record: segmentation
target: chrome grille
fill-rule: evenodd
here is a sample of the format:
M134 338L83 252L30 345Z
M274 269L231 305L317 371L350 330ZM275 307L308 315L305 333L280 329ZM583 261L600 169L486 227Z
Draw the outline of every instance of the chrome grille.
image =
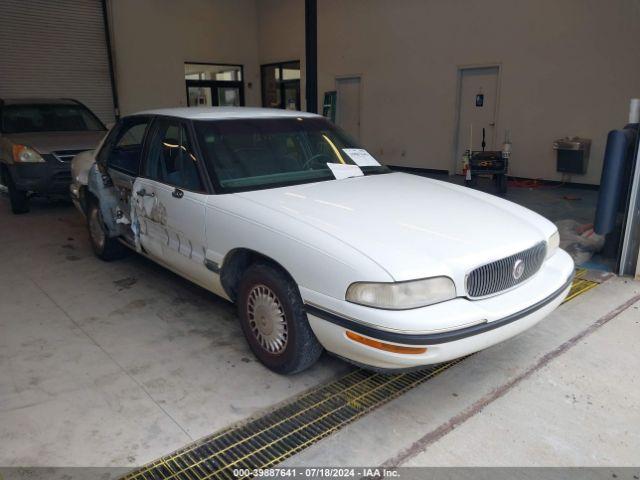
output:
M484 265L475 269L467 275L466 282L467 295L472 298L476 298L483 297L507 290L523 282L535 274L540 268L546 256L546 242L541 242L533 247L513 255ZM518 260L522 260L525 265L522 274L518 279L514 274L514 270L515 264Z
M61 162L70 162L74 156L84 151L86 151L82 149L78 150L63 150L52 152L53 156Z

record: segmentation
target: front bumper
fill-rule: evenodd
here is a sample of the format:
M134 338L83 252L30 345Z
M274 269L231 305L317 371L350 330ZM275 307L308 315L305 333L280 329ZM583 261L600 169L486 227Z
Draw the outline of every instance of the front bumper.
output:
M352 304L345 301L332 301L326 296L322 304L317 294L301 288L310 324L319 341L327 350L356 363L383 369L403 369L447 361L473 353L512 337L536 324L560 305L570 290L574 266L573 262L566 252L559 250L555 255L547 260L536 275L515 289L496 296L480 300L457 299L417 309L400 311L379 310ZM394 345L427 347L426 352L419 354L404 354L384 351L353 341L346 336L346 331L352 331L369 338Z
M36 163L17 164L7 165L15 185L20 190L43 194L68 194L71 177L70 162L63 162L50 155L42 155L46 162Z

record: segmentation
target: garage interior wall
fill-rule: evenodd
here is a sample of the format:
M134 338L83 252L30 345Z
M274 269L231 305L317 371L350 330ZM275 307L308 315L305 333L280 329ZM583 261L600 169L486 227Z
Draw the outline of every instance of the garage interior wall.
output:
M1 0L0 5L0 98L25 97L62 97L73 98L84 103L106 123L114 122L114 110L101 0L58 0L54 2L47 0Z
M405 0L394 2L383 0L318 0L318 91L321 102L323 92L336 89L336 76L362 75L360 141L386 164L431 169L452 170L456 126L458 67L500 64L501 70L499 108L496 129L497 144L503 141L505 128L510 128L513 145L510 175L561 181L562 175L555 171L554 140L565 136L579 136L593 139L587 175L573 175L569 180L576 183L599 184L607 132L622 127L627 119L629 98L640 96L640 67L635 46L640 35L640 3L634 0L538 0L497 0L444 2L439 0ZM304 32L275 27L261 35L261 51L269 51L275 45L304 45ZM286 25L295 24L297 0L260 0L262 11Z
M269 0L265 1L257 0L258 10L258 53L260 65L281 62L299 60L301 72L300 88L301 96L301 109L306 111L306 102L304 94L306 85L304 72L306 67L305 58L305 0Z
M242 64L244 68L245 102L247 106L260 106L260 88L258 54L258 37L257 8L255 0L187 0L178 2L171 0L110 0L108 4L118 90L122 115L150 108L187 106L184 72L184 62Z
M323 92L336 89L336 76L361 75L361 114L360 137L363 144L388 165L452 171L456 130L458 67L464 66L500 65L500 89L495 141L501 143L506 128L511 130L512 147L511 175L562 181L562 174L557 173L553 140L566 136L579 136L593 139L588 173L564 179L576 183L599 184L607 131L625 125L630 98L640 96L640 66L634 46L640 36L640 3L635 0L538 0L496 0L443 2L439 0L318 0L318 100L321 105ZM244 64L246 105L260 106L260 64L300 59L304 93L304 0L188 0L180 3L166 0L110 0L118 83L123 113L156 106L186 105L182 63L186 61Z

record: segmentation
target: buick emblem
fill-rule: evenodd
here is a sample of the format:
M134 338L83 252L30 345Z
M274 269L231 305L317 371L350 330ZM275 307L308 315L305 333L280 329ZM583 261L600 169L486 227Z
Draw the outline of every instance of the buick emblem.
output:
M519 280L522 276L524 272L525 267L525 263L522 259L518 259L513 263L512 274L514 280Z

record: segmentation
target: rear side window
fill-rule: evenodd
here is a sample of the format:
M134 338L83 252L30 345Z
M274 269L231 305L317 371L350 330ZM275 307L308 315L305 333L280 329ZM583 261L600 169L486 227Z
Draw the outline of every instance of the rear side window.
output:
M106 160L108 167L136 176L139 174L140 164L144 140L150 121L146 116L139 118L135 118L125 119L117 131L107 147Z
M102 123L85 107L79 104L16 104L14 105L7 105L1 110L0 125L0 131L7 133L57 132L82 131L97 131L104 130Z

